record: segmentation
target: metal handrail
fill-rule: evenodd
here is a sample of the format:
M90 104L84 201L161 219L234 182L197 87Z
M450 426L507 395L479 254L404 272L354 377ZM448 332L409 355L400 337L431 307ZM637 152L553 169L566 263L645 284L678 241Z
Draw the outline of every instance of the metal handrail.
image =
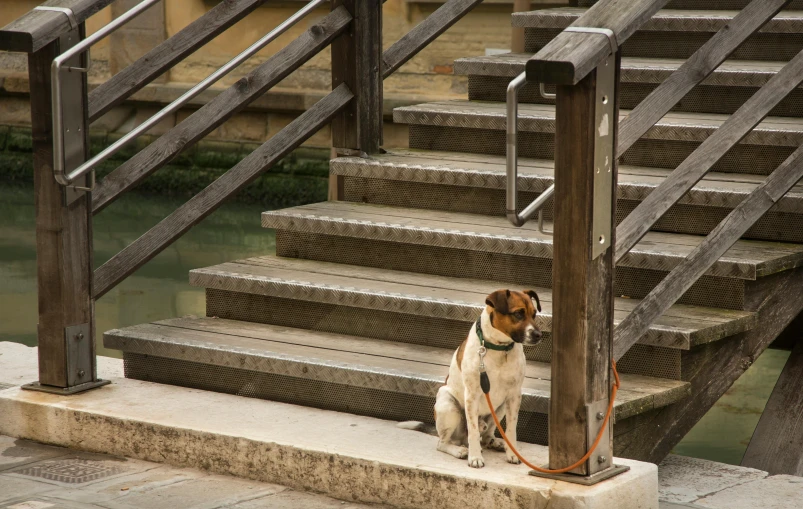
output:
M524 225L535 213L539 211L554 194L554 183L543 192L521 212L517 212L517 193L518 161L517 140L518 128L517 124L518 118L518 92L526 84L526 73L522 73L509 83L507 91L507 145L506 168L507 179L506 184L506 213L508 218L513 225L519 227ZM543 230L543 214L542 211L539 215L539 230L544 233L549 233Z
M65 156L63 133L63 123L60 75L64 62L87 49L141 13L159 0L145 0L111 23L55 59L52 66L52 76L54 156L54 175L57 182L64 186L70 186L80 177L90 172L136 138L156 125L166 117L179 109L259 51L293 26L313 10L330 0L313 0L260 39L205 79L154 115L98 154L66 175L64 170Z
M544 220L542 208L554 194L555 190L554 184L541 193L537 198L520 212L517 212L518 153L517 148L518 120L518 91L527 83L525 71L511 81L507 89L506 105L507 115L506 124L507 128L506 183L506 214L510 222L517 227L522 226L538 211L538 228L540 232L548 234L553 233L544 229ZM571 26L563 30L569 32L594 33L606 36L612 55L618 51L618 43L615 35L612 30L605 28ZM555 99L558 94L547 94L544 83L539 83L540 94L546 99Z

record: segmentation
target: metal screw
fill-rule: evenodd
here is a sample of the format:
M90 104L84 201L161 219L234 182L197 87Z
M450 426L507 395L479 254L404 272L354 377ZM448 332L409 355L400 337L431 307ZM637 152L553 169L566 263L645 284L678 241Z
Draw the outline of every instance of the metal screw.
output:
M82 378L84 376L85 372L84 370L80 369L79 369L77 373L79 378Z
M79 332L74 336L76 340L78 340L79 341L84 339L84 334Z
M598 463L600 464L604 464L607 460L608 459L604 456L599 456L598 459Z
M596 415L597 420L601 420L600 421L604 419L604 413L602 412L598 412Z

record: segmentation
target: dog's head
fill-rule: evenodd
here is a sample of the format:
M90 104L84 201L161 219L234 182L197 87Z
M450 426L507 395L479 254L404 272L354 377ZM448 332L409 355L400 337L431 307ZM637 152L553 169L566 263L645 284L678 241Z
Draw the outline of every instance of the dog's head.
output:
M516 342L531 345L537 344L542 338L542 334L536 323L536 314L542 310L537 293L531 290L525 292L505 290L498 290L489 295L486 299L486 304L489 308L491 325L511 338Z

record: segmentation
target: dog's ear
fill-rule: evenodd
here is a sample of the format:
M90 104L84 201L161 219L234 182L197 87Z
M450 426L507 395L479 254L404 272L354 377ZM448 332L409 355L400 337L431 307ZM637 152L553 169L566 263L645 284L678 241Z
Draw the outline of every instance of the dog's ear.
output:
M510 290L499 290L494 292L487 296L486 300L486 304L491 307L496 311L502 314L507 314L509 310L508 303L508 299L510 295Z
M532 290L528 290L528 291L523 292L535 300L536 304L537 311L540 312L542 311L540 301L538 296L536 292Z

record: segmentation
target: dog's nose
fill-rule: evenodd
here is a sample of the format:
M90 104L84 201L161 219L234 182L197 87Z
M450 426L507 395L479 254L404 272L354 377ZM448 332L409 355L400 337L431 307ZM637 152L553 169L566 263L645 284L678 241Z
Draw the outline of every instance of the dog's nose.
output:
M539 343L542 339L542 332L536 329L532 329L528 334L525 343L530 345Z

